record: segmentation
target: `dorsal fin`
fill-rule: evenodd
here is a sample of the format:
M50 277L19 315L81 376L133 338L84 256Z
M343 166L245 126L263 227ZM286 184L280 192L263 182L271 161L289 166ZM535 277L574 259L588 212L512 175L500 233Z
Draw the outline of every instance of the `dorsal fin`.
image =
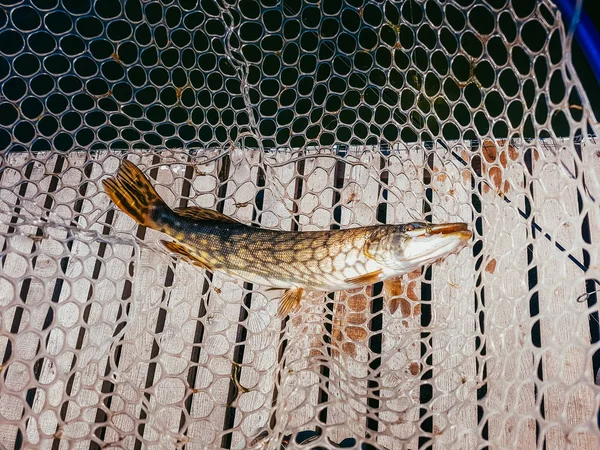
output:
M176 253L184 257L189 260L189 262L198 267L203 268L209 270L213 270L209 263L192 254L187 247L177 242L161 240L161 244L165 246L170 252Z
M179 215L185 217L192 219L198 220L217 221L229 222L234 223L239 223L238 221L230 217L216 211L200 207L193 206L191 207L179 207L172 210Z

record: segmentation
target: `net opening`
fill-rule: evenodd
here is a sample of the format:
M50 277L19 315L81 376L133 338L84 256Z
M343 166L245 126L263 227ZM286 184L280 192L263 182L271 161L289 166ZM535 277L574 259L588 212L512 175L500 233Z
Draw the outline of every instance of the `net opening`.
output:
M375 448L379 449L480 448L599 448L599 311L600 159L591 102L571 59L571 37L579 38L551 1L510 3L493 1L319 2L119 2L108 0L14 4L0 0L0 151L0 443L3 448ZM281 321L276 316L279 292L195 268L160 247L161 234L138 225L112 205L101 186L125 158L139 166L171 207L203 206L255 226L285 231L332 230L362 226L420 221L468 223L475 236L464 251L404 276L400 281L347 291L308 294L299 312Z

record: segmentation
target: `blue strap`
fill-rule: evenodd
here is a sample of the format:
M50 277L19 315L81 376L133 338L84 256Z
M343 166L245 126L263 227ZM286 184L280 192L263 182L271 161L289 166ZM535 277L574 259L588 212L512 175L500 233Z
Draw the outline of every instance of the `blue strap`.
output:
M575 27L574 35L578 43L586 56L588 62L592 69L599 84L600 84L600 34L590 19L584 11L578 11L578 17L574 17L575 11L576 0L553 0L558 7L565 19L567 23L570 23L569 28Z

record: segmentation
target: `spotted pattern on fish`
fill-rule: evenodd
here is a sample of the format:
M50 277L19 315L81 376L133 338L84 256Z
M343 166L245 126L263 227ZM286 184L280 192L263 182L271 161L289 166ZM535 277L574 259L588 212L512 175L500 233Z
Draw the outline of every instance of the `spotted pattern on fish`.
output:
M382 225L339 230L296 232L279 231L250 227L218 212L198 207L179 208L171 209L165 204L144 174L133 163L124 160L115 178L103 179L104 189L118 207L140 224L156 229L173 238L176 242L162 241L167 249L180 255L199 267L223 272L246 281L277 288L288 289L280 304L279 315L285 315L297 308L304 290L336 291L373 283L411 272L422 265L436 260L463 247L472 235L464 223L434 225L422 223L395 225Z

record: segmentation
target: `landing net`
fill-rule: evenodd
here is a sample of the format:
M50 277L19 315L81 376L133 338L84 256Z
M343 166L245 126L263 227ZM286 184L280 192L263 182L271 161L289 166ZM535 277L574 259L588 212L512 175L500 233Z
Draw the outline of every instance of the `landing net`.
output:
M599 407L600 331L596 290L600 288L600 147L593 137L598 128L570 59L571 38L551 1L358 2L354 0L233 2L182 0L178 2L0 0L0 444L2 448L94 449L333 448L340 446L371 449L600 448ZM469 223L475 234L470 247L385 288L380 284L346 292L309 294L298 313L283 321L276 318L278 292L198 269L168 254L157 244L161 235L136 224L111 204L100 184L126 157L144 170L170 206L206 206L253 225L280 230L321 230L420 220Z

